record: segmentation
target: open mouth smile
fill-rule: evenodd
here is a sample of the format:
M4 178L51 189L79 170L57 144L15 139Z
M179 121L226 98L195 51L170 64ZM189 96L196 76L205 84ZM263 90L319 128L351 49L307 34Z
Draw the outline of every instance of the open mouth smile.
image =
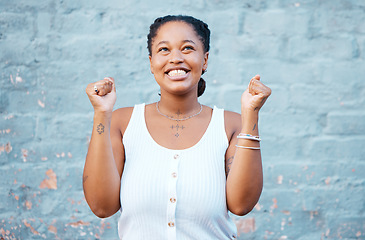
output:
M169 70L165 72L169 77L177 78L186 76L188 74L189 70L182 68L179 68L175 69L169 69Z
M169 72L168 71L168 75L172 77L177 76L182 76L186 74L187 72L183 70L173 70Z

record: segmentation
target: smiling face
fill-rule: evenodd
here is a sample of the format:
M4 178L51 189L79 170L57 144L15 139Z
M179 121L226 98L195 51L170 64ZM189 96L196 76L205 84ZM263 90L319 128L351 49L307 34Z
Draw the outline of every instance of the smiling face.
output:
M199 82L202 72L206 70L209 53L204 51L204 47L202 41L196 33L191 25L181 21L174 21L163 24L158 30L157 34L153 40L151 49L150 62L151 71L154 75L157 82L160 86L162 95L164 90L172 94L182 95L193 91L197 93L198 82Z

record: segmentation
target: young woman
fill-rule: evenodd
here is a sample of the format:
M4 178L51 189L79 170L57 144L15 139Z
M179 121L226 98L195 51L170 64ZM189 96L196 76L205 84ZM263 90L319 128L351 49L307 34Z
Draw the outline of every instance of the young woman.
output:
M148 38L148 46L151 71L160 87L161 98L157 103L143 104L112 111L116 98L114 78L107 78L88 85L86 91L94 108L94 124L84 170L83 181L85 197L92 211L100 218L109 217L121 209L121 216L119 222L119 238L127 239L234 239L238 235L235 225L229 216L228 211L241 216L250 212L259 199L262 188L262 170L260 148L258 133L258 113L271 92L270 88L261 83L259 74L252 78L247 89L243 92L241 100L241 115L214 107L213 109L199 103L198 98L205 90L205 82L200 76L206 71L208 64L210 32L206 23L189 16L167 16L156 19L150 27Z

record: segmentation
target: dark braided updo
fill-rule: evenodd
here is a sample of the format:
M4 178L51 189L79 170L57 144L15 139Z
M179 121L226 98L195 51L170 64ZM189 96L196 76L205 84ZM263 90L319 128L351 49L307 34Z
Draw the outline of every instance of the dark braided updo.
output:
M149 33L147 37L147 44L148 50L150 57L152 54L152 44L153 40L157 34L157 32L162 25L168 22L184 22L192 26L194 30L202 42L204 47L204 53L208 52L210 47L210 31L207 24L200 20L190 16L180 15L168 15L166 16L157 18L154 22L150 27ZM200 78L198 85L198 97L204 93L206 85L204 79ZM204 74L204 71L201 73Z

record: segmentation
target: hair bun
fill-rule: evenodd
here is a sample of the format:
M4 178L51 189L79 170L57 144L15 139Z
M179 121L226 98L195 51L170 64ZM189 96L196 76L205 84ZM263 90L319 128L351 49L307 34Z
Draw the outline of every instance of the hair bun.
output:
M198 83L198 97L200 97L204 92L206 87L206 83L204 79L202 78L201 77Z

